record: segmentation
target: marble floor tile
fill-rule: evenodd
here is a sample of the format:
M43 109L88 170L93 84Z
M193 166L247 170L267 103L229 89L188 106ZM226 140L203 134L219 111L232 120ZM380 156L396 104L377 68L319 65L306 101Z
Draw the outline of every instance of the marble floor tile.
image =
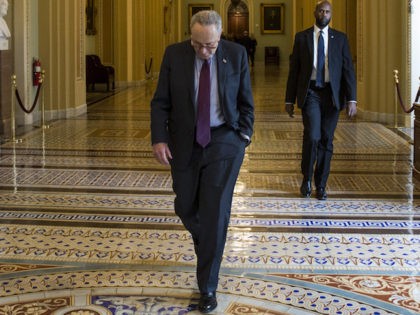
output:
M174 212L174 197L169 169L156 163L151 152L149 124L150 102L157 80L149 80L140 86L121 89L105 98L92 95L86 114L71 119L50 121L48 129L30 128L19 135L21 143L4 142L0 146L0 315L76 315L199 314L197 307L199 295L195 277L196 259L191 238ZM256 110L255 136L247 151L235 190L230 224L217 293L219 306L212 314L306 315L321 314L412 315L420 313L420 183L412 174L412 143L398 132L377 123L341 118L337 129L327 201L299 198L302 129L300 112L292 120L284 111L283 104L286 73L285 68L256 64L251 73Z

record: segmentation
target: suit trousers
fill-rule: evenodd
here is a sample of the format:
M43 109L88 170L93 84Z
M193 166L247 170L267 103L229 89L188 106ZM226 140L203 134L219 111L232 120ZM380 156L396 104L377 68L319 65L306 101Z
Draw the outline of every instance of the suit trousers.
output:
M186 229L191 233L197 257L197 280L200 293L207 293L216 291L230 217L233 193L235 185L244 156L245 148L245 141L241 139L238 133L226 125L211 132L211 142L206 148L202 148L198 144L194 145L193 153L189 167L180 169L175 167L171 168L173 183L173 189L175 193L175 211L182 221Z
M330 165L333 153L333 144L334 134L339 117L340 111L333 105L331 88L328 84L324 89L317 89L309 88L306 100L302 110L302 116L304 128L302 150L301 170L305 181L312 181L312 175L314 178L316 188L322 187L325 189L330 171Z

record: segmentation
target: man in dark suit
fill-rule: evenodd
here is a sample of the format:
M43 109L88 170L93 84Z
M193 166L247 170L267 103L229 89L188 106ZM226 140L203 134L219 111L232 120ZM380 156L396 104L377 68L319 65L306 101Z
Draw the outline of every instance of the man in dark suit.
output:
M330 164L333 153L333 142L334 134L341 110L346 108L348 117L353 117L356 113L356 81L348 41L345 34L328 27L332 14L332 7L329 1L319 1L314 10L315 26L296 34L292 53L290 57L290 64L285 101L286 105L286 111L293 117L295 100L301 110L304 128L302 151L301 171L303 175L303 179L300 189L302 196L310 198L312 190L312 177L314 177L317 199L322 200L327 199L326 186L330 170Z
M170 165L175 195L175 212L181 219L185 227L191 234L197 258L197 276L198 286L201 294L198 309L204 313L210 312L217 307L216 293L218 279L230 216L234 188L244 156L245 148L250 142L253 132L254 108L246 50L241 45L221 39L222 27L221 17L214 11L200 11L192 17L190 26L192 39L168 46L164 54L157 87L151 103L151 134L154 155L161 164Z
M238 39L238 43L242 45L246 48L248 55L249 60L251 64L251 66L254 66L255 55L255 51L257 44L255 37L251 38L248 31L244 30L246 31L243 31L243 35L242 37Z

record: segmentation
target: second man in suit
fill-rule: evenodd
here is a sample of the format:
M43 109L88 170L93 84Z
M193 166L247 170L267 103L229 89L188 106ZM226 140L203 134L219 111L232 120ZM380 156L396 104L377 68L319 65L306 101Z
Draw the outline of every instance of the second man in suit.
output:
M348 41L345 34L329 27L332 14L332 7L329 1L324 0L317 3L314 13L315 26L296 34L292 53L290 57L290 63L285 100L287 113L293 118L294 110L294 102L301 109L304 129L302 151L301 171L303 175L303 180L300 188L301 196L310 197L312 192L312 177L316 188L316 197L320 200L327 199L326 185L330 170L330 165L333 153L333 138L341 110L346 108L348 117L353 117L356 113L356 81Z
M246 50L241 45L221 39L222 24L220 15L214 11L200 11L191 18L191 39L167 47L162 62L157 87L151 103L151 128L153 151L156 158L161 164L170 165L175 195L175 212L181 219L185 227L191 234L197 258L197 278L200 297L198 308L202 313L209 313L217 307L216 292L229 221L234 188L244 156L245 148L250 142L253 132L254 108Z

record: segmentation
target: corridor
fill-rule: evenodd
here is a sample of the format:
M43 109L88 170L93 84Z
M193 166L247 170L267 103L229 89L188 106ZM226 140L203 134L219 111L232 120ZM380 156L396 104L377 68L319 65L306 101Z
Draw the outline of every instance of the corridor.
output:
M173 211L173 197L169 169L158 164L152 157L149 128L150 102L157 79L152 79L142 86L116 90L115 94L88 106L88 114L71 119L48 122L50 128L35 128L19 136L21 143L4 142L0 149L0 315L82 315L195 314L199 296L195 279L195 256L192 241ZM218 292L219 306L213 314L303 315L308 314L420 314L420 182L411 176L413 145L385 126L360 120L350 121L343 116L337 128L331 174L328 185L328 200L302 199L299 194L302 127L300 112L291 119L284 112L283 103L286 74L284 69L257 63L251 74L256 108L255 134L247 152L235 190L230 229L224 255Z

